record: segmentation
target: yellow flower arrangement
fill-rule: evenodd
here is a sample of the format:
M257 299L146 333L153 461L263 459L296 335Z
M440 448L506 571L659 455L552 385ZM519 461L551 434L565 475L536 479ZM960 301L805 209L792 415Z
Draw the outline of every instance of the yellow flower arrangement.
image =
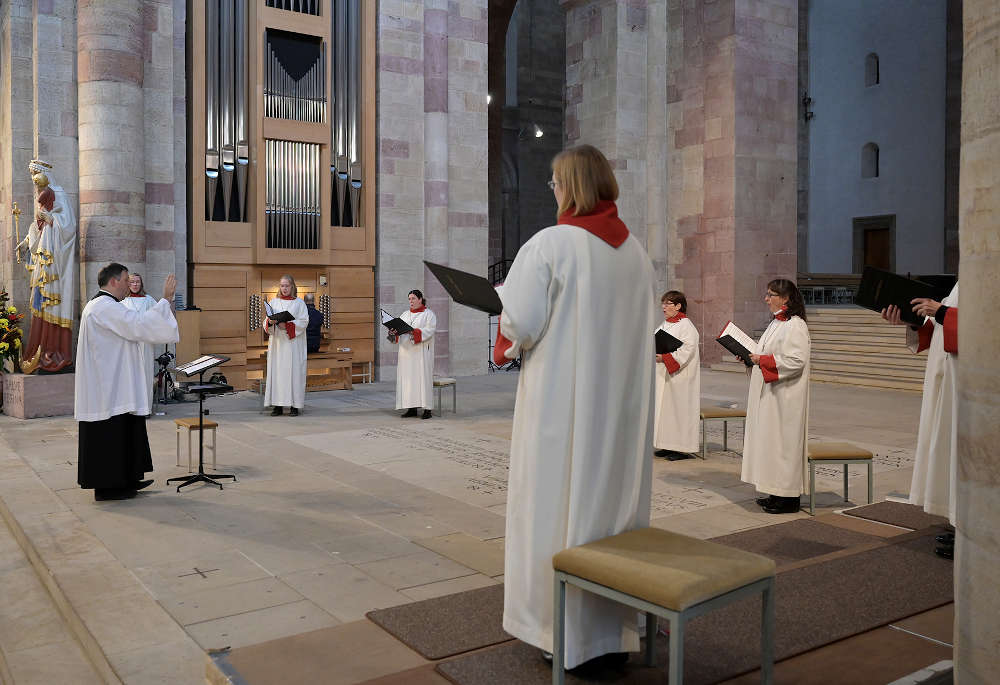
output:
M0 329L8 329L9 327L9 320L5 318L0 318Z
M19 322L25 317L17 312L16 307L8 305L9 296L6 291L0 290L0 372L16 369L22 343L22 333Z

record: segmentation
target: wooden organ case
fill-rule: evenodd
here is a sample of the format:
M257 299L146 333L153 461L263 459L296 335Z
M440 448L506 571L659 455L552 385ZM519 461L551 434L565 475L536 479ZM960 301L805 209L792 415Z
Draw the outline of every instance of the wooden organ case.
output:
M371 0L208 0L188 4L191 77L190 128L190 303L200 308L200 354L219 353L231 358L223 370L229 383L240 390L262 374L260 361L268 346L260 325L262 302L276 295L278 278L287 273L295 279L300 297L313 292L317 308L324 314L323 351L351 348L355 374L360 374L374 360L375 169L375 2Z

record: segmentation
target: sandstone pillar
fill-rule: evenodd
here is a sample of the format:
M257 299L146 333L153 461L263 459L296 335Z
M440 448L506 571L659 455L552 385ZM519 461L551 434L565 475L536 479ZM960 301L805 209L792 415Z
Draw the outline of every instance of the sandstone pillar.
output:
M960 261L959 398L957 513L957 552L955 564L955 683L966 684L995 682L1000 668L1000 461L996 453L1000 438L1000 346L996 332L1000 322L1000 302L995 295L1000 284L1000 87L1000 59L997 46L1000 41L1000 7L992 0L964 0L964 55L962 96L961 165L959 185Z
M144 3L131 0L81 0L78 5L77 57L78 62L81 298L95 290L97 272L104 263L117 260L132 269L145 271L146 252L145 165L143 79L146 44L143 17Z

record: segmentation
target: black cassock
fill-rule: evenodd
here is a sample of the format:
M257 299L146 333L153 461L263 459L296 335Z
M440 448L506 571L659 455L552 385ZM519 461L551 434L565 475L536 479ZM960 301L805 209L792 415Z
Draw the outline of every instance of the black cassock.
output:
M78 462L78 484L83 488L108 489L126 489L134 486L136 482L142 480L145 472L153 470L146 428L146 417L127 413L99 421L79 421Z

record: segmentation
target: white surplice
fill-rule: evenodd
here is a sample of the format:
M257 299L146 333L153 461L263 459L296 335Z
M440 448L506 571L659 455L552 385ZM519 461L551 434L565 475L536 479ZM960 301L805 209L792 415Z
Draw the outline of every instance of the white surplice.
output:
M650 517L653 378L654 287L652 265L644 247L630 234L617 249L581 227L558 225L539 231L519 251L502 288L501 333L512 342L506 358L523 357L516 398L511 446L506 521L504 630L543 650L552 650L553 594L552 555L563 549L647 525ZM570 668L603 653L639 650L635 611L571 587L567 589L566 622L566 666Z
M810 340L807 323L795 315L784 321L774 318L758 341L757 354L772 355L778 379L767 383L760 365L755 365L751 372L743 452L741 480L754 484L759 492L782 497L799 497L806 489L805 477L806 447L808 427Z
M400 319L412 327L421 331L421 342L415 344L412 334L400 335L398 341L397 381L396 386L396 409L418 408L431 409L433 404L434 336L436 328L436 316L429 308L419 312L408 311L400 315Z
M697 452L699 447L700 403L700 368L699 335L695 325L686 316L675 322L665 321L657 328L682 341L683 345L670 355L679 367L672 375L665 363L656 361L654 429L653 448L685 452Z
M154 351L154 346L151 344L143 344L142 347L143 356L141 364L149 375L149 382L148 384L150 406L152 403L152 382L156 373L153 360L157 356ZM141 313L149 310L156 304L156 300L147 294L139 297L135 297L130 294L125 297L121 302L122 305L136 312Z
M147 311L140 313L122 306L114 297L104 295L94 298L84 307L81 317L76 357L75 398L74 416L77 421L101 421L127 412L144 416L150 413L150 388L149 373L143 365L143 345L172 343L179 341L179 330L168 300L160 300Z
M929 318L934 327L928 352L914 465L909 498L911 504L922 505L925 511L931 514L948 517L951 524L955 524L957 449L957 390L958 356L945 351L943 327ZM958 307L958 283L941 303L947 306ZM916 353L918 334L907 326L907 344Z
M307 369L307 342L308 310L302 298L285 300L275 296L268 302L274 313L288 311L294 318L290 323L294 324L294 338L289 337L286 326L272 325L268 327L269 336L264 405L269 406L304 408L304 403Z

